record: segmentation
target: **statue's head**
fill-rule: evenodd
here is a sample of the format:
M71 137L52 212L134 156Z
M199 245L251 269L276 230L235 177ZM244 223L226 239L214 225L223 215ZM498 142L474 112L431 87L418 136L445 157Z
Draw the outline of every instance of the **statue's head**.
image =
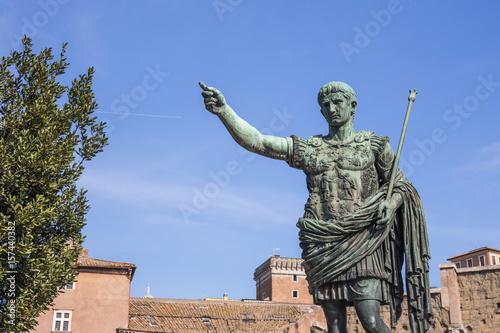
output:
M341 82L332 81L321 88L318 94L318 102L321 107L321 111L323 115L329 123L333 125L331 116L329 114L332 112L331 107L332 109L331 103L334 102L337 104L335 108L340 109L344 112L346 117L354 118L355 108L356 110L357 104L356 95L354 91L350 86L345 83Z

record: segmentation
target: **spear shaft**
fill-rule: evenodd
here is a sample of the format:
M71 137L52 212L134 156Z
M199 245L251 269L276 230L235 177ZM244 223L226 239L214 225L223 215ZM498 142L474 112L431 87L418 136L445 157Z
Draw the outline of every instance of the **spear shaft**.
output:
M391 177L387 194L387 200L391 199L397 171L400 158L403 144L410 115L412 105L415 100L416 94L417 94L416 90L410 90L410 94L408 98L408 105L404 122L401 134L395 159L392 168Z

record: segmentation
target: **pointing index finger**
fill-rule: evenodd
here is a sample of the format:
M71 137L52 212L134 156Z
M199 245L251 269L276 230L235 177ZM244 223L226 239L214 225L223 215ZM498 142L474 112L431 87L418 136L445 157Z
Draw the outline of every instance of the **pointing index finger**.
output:
M205 91L210 91L214 89L210 87L209 87L201 81L199 81L199 84L201 88Z

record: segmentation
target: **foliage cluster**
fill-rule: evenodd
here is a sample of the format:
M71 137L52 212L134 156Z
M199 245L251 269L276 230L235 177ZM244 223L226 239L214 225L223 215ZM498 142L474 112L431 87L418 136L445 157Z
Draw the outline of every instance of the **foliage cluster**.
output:
M105 132L105 123L99 122L93 114L98 107L92 90L93 68L77 78L68 86L62 85L60 80L69 64L65 57L66 43L62 48L59 59L55 60L50 47L37 54L33 52L31 39L24 37L22 51L12 51L10 56L1 58L0 69L0 328L4 331L27 331L36 324L35 318L48 307L61 290L61 286L74 280L76 276L75 267L83 239L82 230L89 207L84 190L77 187L77 182L84 170L83 163L93 159L107 143Z

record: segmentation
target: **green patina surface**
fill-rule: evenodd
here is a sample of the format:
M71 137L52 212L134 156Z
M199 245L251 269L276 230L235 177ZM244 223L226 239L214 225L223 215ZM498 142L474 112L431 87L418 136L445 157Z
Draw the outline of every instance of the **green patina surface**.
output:
M345 304L354 303L361 322L367 332L391 332L382 321L379 312L380 304L391 304L391 325L394 326L400 315L404 291L402 273L403 259L406 258L406 286L409 302L410 325L414 333L428 331L432 319L428 275L428 262L430 255L424 216L421 201L416 190L398 168L394 176L394 190L388 198L387 193L395 157L388 138L365 131L355 132L353 123L355 111L357 107L356 94L350 86L341 82L332 82L322 87L318 95L321 112L328 124L328 134L312 136L306 140L293 135L289 137L277 137L262 134L241 118L229 107L220 91L200 82L207 110L218 116L237 143L249 151L268 157L285 161L292 167L305 172L309 196L305 206L304 216L298 222L300 245L303 250L302 255L311 293L317 303L322 305L329 325L329 332L345 331Z

